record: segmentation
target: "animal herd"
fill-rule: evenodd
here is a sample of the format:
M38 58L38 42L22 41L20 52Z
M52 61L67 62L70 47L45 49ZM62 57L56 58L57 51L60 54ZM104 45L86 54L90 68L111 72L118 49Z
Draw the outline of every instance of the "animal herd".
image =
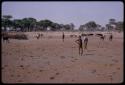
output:
M27 40L28 40L28 36L25 34L24 33L20 34L11 34L6 32L2 32L2 36L1 34L3 41L9 42L9 39L17 39L22 40L20 39ZM82 33L81 36L94 36L98 37L102 40L106 39L105 38L105 35L100 33L92 34L94 33ZM41 33L36 33L38 34L34 37L37 39L39 39L43 37L45 35ZM70 38L75 38L79 36L75 34L74 34L69 35ZM111 41L113 37L112 34L111 34L109 38L110 42Z

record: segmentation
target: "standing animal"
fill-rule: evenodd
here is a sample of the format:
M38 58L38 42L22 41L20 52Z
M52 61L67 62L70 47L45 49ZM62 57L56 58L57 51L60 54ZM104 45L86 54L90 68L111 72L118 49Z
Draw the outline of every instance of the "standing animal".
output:
M4 43L5 41L9 43L9 37L8 33L2 33L2 38Z
M105 35L101 34L96 34L97 37L100 37L101 40L104 40L105 39Z

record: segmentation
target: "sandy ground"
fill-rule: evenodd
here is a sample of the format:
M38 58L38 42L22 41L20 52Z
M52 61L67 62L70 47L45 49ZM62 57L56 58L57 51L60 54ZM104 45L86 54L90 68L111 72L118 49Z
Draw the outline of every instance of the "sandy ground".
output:
M114 38L112 42L109 42L108 37L108 35L106 35L106 41L105 39L103 43L98 37L92 36L89 37L88 50L84 50L83 56L79 56L78 51L78 46L75 42L76 38L71 38L67 35L74 34L79 34L78 32L76 33L68 33L70 32L65 33L66 37L64 42L62 42L61 35L63 33L55 32L49 32L43 33L44 37L38 40L33 36L37 33L31 32L33 33L25 33L29 36L29 40L20 40L12 39L11 38L10 43L2 42L2 82L5 83L122 83L123 81L123 34L121 33L113 33Z

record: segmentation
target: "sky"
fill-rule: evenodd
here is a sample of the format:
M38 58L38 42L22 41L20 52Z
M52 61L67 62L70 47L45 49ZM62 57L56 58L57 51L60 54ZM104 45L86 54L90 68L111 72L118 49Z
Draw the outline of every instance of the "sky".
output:
M38 21L46 19L48 19L54 22L61 24L68 24L72 23L75 25L75 29L78 29L80 25L82 25L90 21L94 21L98 24L102 25L103 26L108 23L110 18L116 19L116 21L123 21L124 16L123 18L124 13L123 8L124 10L124 6L123 2L117 1L82 1L76 2L71 1L67 2L61 1L63 2L55 1L34 1L36 2L30 1L26 2L26 1L6 1L7 2L2 2L2 15L12 15L13 17L13 19L22 19L27 17L32 17L38 20Z

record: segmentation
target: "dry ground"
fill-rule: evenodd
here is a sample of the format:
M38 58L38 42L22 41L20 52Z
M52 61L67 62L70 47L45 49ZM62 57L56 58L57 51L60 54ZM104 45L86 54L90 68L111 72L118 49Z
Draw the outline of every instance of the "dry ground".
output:
M29 40L18 40L12 39L11 38L10 43L2 43L2 82L5 83L121 83L123 80L123 34L121 33L113 33L114 38L112 42L109 42L108 37L108 35L106 35L106 41L105 39L103 43L98 37L93 36L89 37L88 50L84 50L84 52L82 56L78 56L78 48L76 43L75 42L76 38L70 38L69 35L72 34L79 34L78 32L76 33L70 33L66 32L66 37L64 42L62 42L61 35L63 33L57 32L49 32L43 33L44 37L37 40L34 36L35 32L31 33L25 33L29 36Z

